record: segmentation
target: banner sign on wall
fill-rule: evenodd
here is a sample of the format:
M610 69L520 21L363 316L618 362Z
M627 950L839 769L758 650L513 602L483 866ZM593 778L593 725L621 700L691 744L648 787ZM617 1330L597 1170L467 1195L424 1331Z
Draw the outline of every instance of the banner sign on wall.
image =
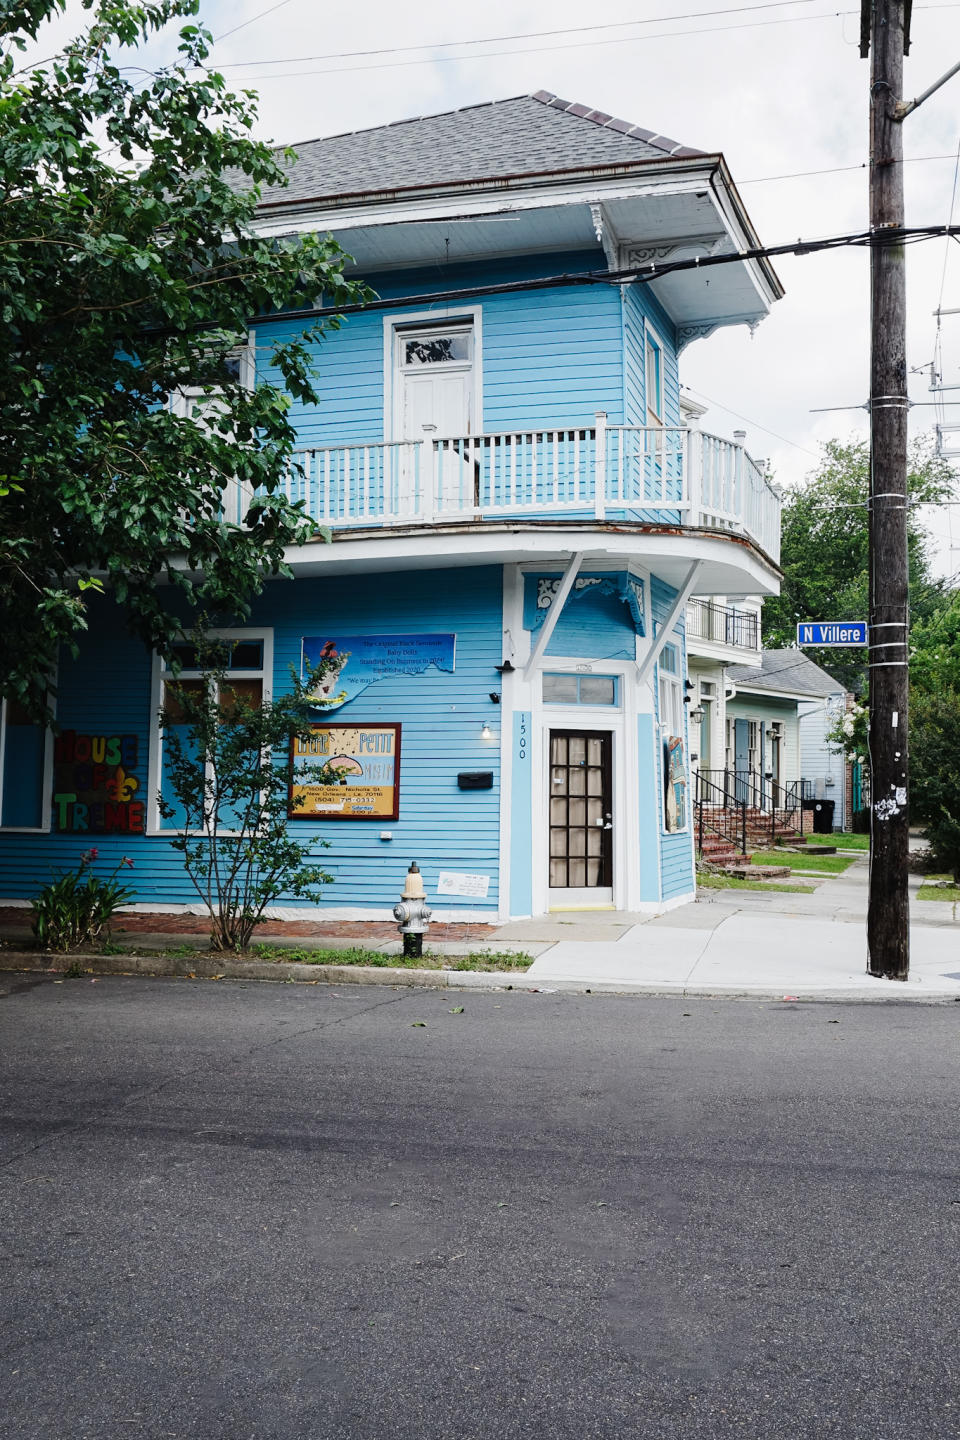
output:
M144 833L145 809L139 778L133 773L138 765L138 738L136 734L82 733L66 730L56 737L54 755L53 826L58 832L104 834Z
M414 634L406 635L304 637L302 641L302 674L325 659L334 662L316 696L328 709L347 702L377 681L397 676L419 675L431 666L452 673L455 668L455 634Z
M683 830L686 825L687 781L683 737L664 734L663 742L664 774L664 828L670 832Z
M294 737L292 742L293 778L288 814L291 819L324 820L394 820L399 818L399 771L401 726L397 724L318 724L311 725L310 738ZM303 771L315 766L329 766L340 777L333 783L318 783ZM298 782L298 771L304 776Z

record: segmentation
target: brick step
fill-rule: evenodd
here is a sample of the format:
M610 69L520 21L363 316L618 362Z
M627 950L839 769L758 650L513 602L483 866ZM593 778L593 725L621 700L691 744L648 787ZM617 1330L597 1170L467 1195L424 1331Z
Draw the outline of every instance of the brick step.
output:
M789 867L770 865L754 865L748 862L740 861L723 866L723 873L735 878L762 880L789 877L792 873Z

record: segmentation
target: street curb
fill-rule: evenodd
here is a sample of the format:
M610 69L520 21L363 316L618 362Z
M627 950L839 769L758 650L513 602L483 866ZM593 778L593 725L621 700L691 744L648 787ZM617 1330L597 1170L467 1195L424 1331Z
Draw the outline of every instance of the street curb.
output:
M811 990L734 986L704 986L649 982L532 978L528 973L413 970L357 966L309 965L296 962L266 962L179 956L74 954L68 957L48 953L0 951L0 973L32 973L61 979L69 965L81 965L86 976L129 976L151 978L229 979L264 982L350 985L459 990L519 991L537 993L601 994L696 999L787 1002L803 1004L845 1003L882 1004L943 1004L960 1002L958 994L945 991L868 993L861 989Z
M358 966L314 965L297 962L239 961L228 956L210 958L202 953L192 956L74 953L67 956L45 952L0 950L0 972L27 972L59 977L71 966L78 966L91 976L132 976L271 981L295 981L312 983L404 986L412 988L542 989L540 985L526 979L526 972L465 972Z

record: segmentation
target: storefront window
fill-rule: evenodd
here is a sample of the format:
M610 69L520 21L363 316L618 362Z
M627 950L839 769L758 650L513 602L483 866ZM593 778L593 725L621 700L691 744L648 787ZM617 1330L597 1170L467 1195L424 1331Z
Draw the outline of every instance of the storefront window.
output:
M205 687L216 687L221 716L226 723L238 698L257 708L270 694L270 657L272 637L269 632L236 632L223 633L215 638L218 643L215 657L221 668L222 678L218 680L199 669L195 647L191 645L178 646L177 657L182 667L177 675L164 665L160 666L157 710L163 711L164 723L159 744L157 783L152 788L174 812L166 817L157 816L155 829L175 831L183 827L184 813L174 794L164 766L165 745L169 736L176 735L186 753L190 754L189 728L184 711L184 700L202 693ZM221 814L221 828L229 828L230 818Z
M15 700L5 700L0 709L0 770L3 776L0 791L0 828L42 830L47 824L44 795L48 742L46 728L32 719Z

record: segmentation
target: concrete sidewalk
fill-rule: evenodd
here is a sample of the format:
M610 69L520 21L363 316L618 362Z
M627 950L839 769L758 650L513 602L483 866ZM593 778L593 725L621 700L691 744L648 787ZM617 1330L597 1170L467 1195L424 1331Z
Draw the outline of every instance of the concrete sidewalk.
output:
M496 933L497 943L545 945L526 977L546 987L654 991L661 993L751 995L877 999L960 999L960 928L953 903L917 901L921 877L911 877L912 923L910 977L906 983L874 979L866 973L867 861L863 858L842 875L823 879L813 894L737 891L703 891L699 900L655 918L608 912L583 912L502 926Z

